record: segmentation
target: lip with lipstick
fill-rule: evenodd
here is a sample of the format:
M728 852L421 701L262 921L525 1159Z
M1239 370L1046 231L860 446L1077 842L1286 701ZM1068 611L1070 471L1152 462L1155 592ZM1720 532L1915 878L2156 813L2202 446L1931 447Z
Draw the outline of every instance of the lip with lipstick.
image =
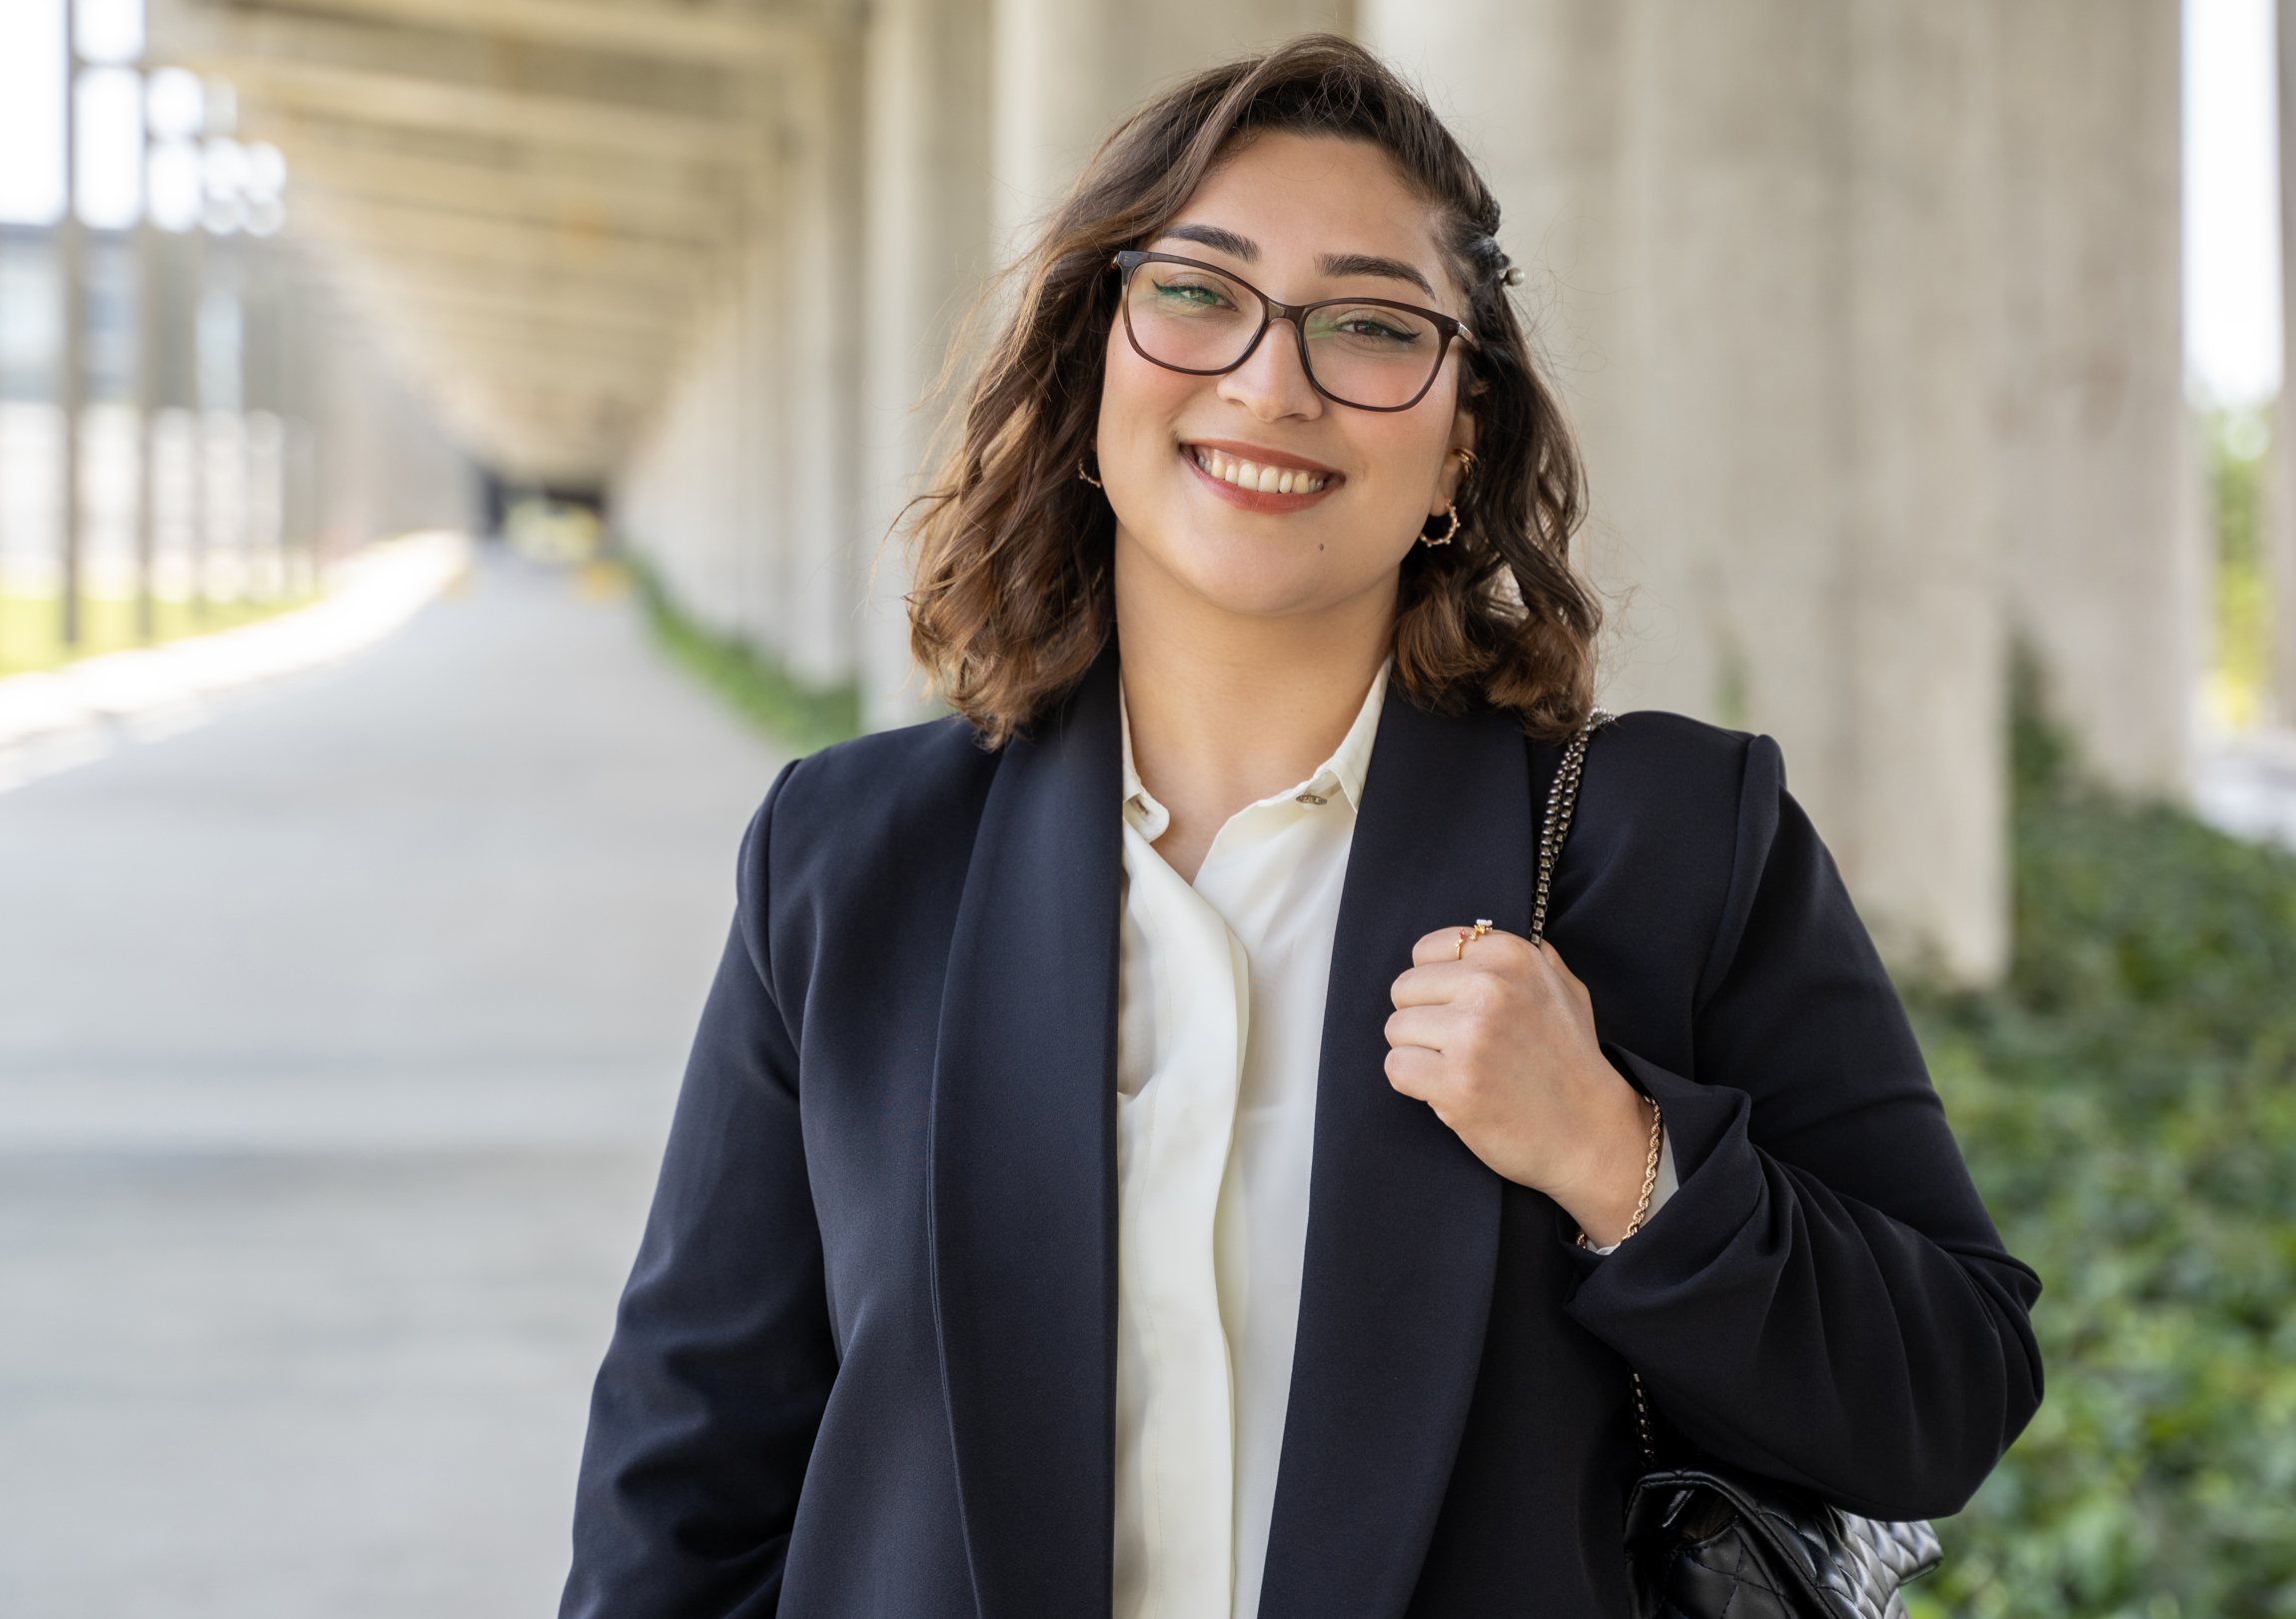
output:
M1289 513L1307 508L1334 491L1345 479L1337 472L1291 456L1247 446L1198 442L1181 445L1181 454L1200 479L1217 497L1244 510L1267 513Z

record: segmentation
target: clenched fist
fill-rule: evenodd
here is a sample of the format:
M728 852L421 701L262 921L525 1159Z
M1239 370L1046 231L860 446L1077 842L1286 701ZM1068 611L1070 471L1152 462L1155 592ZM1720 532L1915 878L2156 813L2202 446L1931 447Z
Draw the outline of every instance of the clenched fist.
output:
M1624 1238L1642 1193L1653 1122L1651 1104L1612 1066L1600 1049L1590 995L1553 947L1500 931L1487 932L1460 949L1460 929L1448 928L1421 937L1414 949L1414 965L1394 982L1385 1071L1398 1092L1425 1101L1485 1164L1508 1179L1544 1192L1576 1219L1592 1244L1607 1246Z

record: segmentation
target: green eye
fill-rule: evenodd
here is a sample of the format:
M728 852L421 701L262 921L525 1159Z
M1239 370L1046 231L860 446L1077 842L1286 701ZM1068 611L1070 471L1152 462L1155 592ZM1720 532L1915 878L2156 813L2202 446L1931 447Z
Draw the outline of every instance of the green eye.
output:
M1345 318L1334 326L1334 331L1364 341L1387 345L1408 345L1417 341L1420 335L1415 331L1397 328L1369 315L1358 315Z
M1155 287L1161 302L1183 309L1216 309L1227 303L1218 289L1202 285L1156 282Z

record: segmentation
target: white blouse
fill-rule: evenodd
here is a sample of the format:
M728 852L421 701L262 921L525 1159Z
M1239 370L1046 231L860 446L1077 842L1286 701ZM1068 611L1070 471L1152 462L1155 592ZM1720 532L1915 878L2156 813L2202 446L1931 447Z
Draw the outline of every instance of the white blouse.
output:
M1139 782L1123 718L1123 903L1118 1030L1119 1263L1113 1619L1220 1619L1256 1615L1278 1472L1302 1285L1320 1049L1327 985L1347 860L1389 676L1382 668L1341 746L1307 781L1237 811L1219 830L1192 885L1153 848L1170 816ZM1674 1189L1670 1146L1653 1208Z

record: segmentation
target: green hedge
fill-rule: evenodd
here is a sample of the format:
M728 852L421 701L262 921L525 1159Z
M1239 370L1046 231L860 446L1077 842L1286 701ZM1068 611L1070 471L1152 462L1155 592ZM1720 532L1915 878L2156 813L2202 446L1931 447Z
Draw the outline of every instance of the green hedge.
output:
M1983 995L1909 995L1938 1084L1973 1171L2011 1249L2040 1271L2047 1288L2034 1314L2049 1386L2042 1412L1968 1510L1942 1526L1950 1559L1939 1575L1908 1592L1916 1619L1945 1614L2119 1616L2165 1619L2296 1615L2296 856L2225 837L2175 810L2122 803L2082 785L2063 745L2028 715L2015 738L2015 953L2006 985Z
M696 623L674 604L654 574L640 560L624 558L651 631L664 652L753 725L799 756L856 736L861 731L861 702L857 681L823 688L807 684L742 638L713 632Z

